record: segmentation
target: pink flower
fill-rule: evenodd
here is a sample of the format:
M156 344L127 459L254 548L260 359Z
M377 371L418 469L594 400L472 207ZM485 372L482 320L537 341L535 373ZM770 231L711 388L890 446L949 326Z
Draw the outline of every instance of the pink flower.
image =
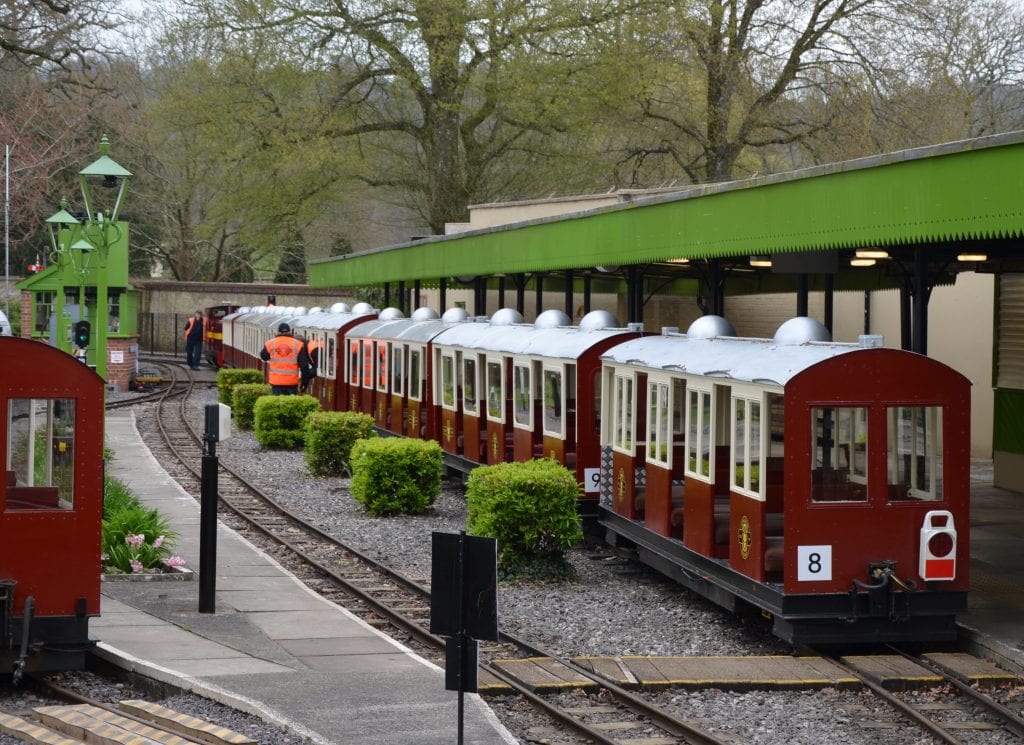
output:
M178 556L171 556L162 562L168 567L182 567L186 565L186 561L182 558Z
M142 563L136 560L132 560L130 563L133 573L139 573L143 571L143 567Z
M165 535L160 535L154 540L153 545L154 548L159 548L163 543L165 539Z
M127 545L132 546L136 548L140 547L145 541L145 535L141 534L135 535L129 534L125 536L125 541Z

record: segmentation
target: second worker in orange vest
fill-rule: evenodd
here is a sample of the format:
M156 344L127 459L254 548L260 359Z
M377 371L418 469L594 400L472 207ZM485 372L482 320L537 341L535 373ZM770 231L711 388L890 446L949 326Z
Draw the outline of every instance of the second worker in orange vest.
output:
M267 342L260 354L261 359L268 362L268 381L272 388L273 395L297 395L299 384L303 374L310 368L310 361L304 344L293 336L290 326L283 321L278 327L278 335Z

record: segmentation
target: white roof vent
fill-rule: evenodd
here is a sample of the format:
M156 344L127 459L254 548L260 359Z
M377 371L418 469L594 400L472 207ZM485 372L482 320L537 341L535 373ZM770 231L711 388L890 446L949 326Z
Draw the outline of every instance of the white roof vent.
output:
M858 338L859 345L864 348L880 348L884 346L884 337L881 335L866 334L864 335L859 335Z
M593 310L585 315L579 322L579 328L584 331L588 331L619 327L618 321L614 315L605 310Z
M469 317L468 313L464 308L458 307L454 307L445 311L442 315L440 320L446 322L461 322L467 320Z
M736 337L736 332L733 326L728 320L723 317L718 315L709 314L700 317L691 323L686 332L687 336L693 338Z
M567 314L560 310L556 309L550 309L543 312L535 319L534 326L539 329L546 329L562 327L571 325L571 320Z
M356 315L363 315L375 313L375 310L372 305L366 302L360 302L351 308L351 312Z
M511 308L501 308L494 313L490 320L491 325L502 326L520 324L524 322L524 318L518 310Z
M309 314L322 313L324 309L320 306L314 306L310 308L309 309Z
M404 319L405 317L404 313L399 309L395 307L387 307L382 310L377 317L381 320L393 320Z
M341 302L331 304L330 308L330 312L335 313L347 313L351 312L351 307L347 303Z
M811 342L828 342L832 340L830 332L818 321L809 317L795 317L782 324L777 331L773 339L776 344L783 345L799 345Z
M414 321L423 321L438 320L438 313L432 308L425 306L421 306L412 312L411 319Z

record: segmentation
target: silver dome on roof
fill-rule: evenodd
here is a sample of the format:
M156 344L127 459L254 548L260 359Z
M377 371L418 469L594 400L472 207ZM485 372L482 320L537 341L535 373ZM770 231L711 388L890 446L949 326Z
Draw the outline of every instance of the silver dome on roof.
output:
M361 302L352 307L351 312L356 315L363 315L375 313L375 310L372 305L366 302Z
M309 311L307 307L303 306L298 306L294 308L295 314L300 315L306 315Z
M445 311L441 316L441 320L445 322L459 322L467 320L469 316L466 310L460 307L454 307Z
M399 309L395 307L388 307L380 311L378 318L381 320L393 320L404 319L405 317L404 313Z
M433 308L426 306L421 306L412 312L411 319L414 321L426 321L438 319L438 314Z
M567 314L560 310L556 309L550 309L541 313L536 319L534 323L535 328L543 329L563 327L571 325L571 320Z
M323 312L323 308L320 306L314 306L310 308L309 309L309 314L312 314L319 313Z
M809 317L795 317L783 323L776 332L773 341L780 345L798 345L810 342L831 342L832 338L829 330L816 320Z
M593 310L585 315L580 321L579 326L580 330L587 331L598 330L608 328L619 328L618 321L614 315L605 310Z
M347 313L351 312L351 307L347 303L341 302L331 304L330 308L330 312L335 313Z
M511 308L501 308L494 313L490 320L491 325L502 326L524 323L524 319L522 315L518 310Z
M733 325L728 320L721 316L709 314L701 317L692 322L686 332L686 336L694 338L710 338L724 336L732 337L737 335Z
M244 306L239 308L236 312L240 314L247 313L251 312L253 310L248 306Z

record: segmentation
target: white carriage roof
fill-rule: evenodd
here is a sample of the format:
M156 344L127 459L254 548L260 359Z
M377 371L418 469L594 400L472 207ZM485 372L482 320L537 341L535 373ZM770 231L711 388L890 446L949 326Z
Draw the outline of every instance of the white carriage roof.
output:
M297 328L325 330L335 330L357 318L361 317L370 319L373 314L360 314L349 312L337 312L324 311L316 313L310 314L303 316L293 324Z
M824 360L861 349L860 345L845 343L815 342L793 345L780 345L769 339L750 339L729 337L691 338L681 334L657 335L623 342L601 356L604 362L633 365L693 375L725 378L740 381L783 386L798 373Z
M493 325L489 323L466 323L446 330L434 340L437 345L461 347L487 352L495 352L507 354L541 356L568 359L577 359L598 342L628 332L622 328L606 328L591 330L582 330L577 327L538 328L531 324Z

